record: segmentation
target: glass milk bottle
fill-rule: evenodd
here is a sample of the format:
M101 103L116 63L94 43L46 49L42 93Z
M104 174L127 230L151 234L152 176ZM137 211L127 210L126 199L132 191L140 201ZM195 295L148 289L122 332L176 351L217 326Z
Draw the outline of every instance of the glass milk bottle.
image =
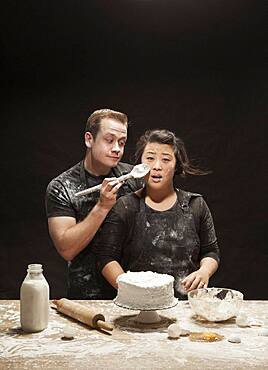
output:
M49 286L42 272L43 270L41 264L28 264L27 274L21 286L20 293L20 316L21 326L24 331L29 332L38 332L43 330L47 327L48 323L49 309Z

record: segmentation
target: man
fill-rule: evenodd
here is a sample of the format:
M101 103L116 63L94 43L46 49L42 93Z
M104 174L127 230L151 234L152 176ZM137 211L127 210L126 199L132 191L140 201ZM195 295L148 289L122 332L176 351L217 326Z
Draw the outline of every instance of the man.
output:
M134 180L130 180L122 184L116 178L131 171L132 166L125 163L120 163L127 138L127 131L128 121L127 116L123 113L107 109L103 109L93 112L87 121L85 135L86 154L83 160L51 181L47 187L46 198L46 208L48 220L49 233L58 252L68 263L68 297L72 299L102 299L105 291L105 297L109 297L109 286L97 271L95 264L95 256L91 250L91 243L100 226L115 203L117 198L121 196L136 190L142 186L141 182ZM101 191L82 196L75 196L76 192L102 183Z

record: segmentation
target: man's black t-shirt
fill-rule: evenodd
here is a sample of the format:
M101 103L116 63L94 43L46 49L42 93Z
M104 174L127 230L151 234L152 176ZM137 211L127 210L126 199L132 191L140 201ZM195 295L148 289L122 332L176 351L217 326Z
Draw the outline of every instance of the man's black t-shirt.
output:
M95 176L87 172L84 167L84 162L82 161L61 174L50 182L47 188L46 195L46 209L47 217L57 217L66 216L75 218L77 223L83 220L95 205L99 198L99 191L83 196L76 197L74 193L102 183L103 179L109 177L117 177L130 172L133 166L125 163L120 163L105 176ZM103 293L104 289L106 292L105 296L109 298L109 290L112 297L114 294L113 290L96 269L96 259L91 250L91 242L86 248L75 257L72 261L68 262L68 298L73 299L101 299L104 297ZM121 187L118 192L118 198L134 191L142 187L142 180L128 179Z

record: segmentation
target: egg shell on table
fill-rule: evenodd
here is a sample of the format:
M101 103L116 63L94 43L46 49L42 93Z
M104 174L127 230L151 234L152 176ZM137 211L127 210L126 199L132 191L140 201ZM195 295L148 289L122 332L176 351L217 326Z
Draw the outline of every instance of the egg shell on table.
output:
M172 324L168 327L168 337L171 338L179 338L181 334L181 329L179 325L174 323Z
M70 326L71 325L67 325L63 327L62 332L62 336L65 338L71 339L74 338L75 334L75 329Z
M236 324L241 327L245 327L249 326L249 322L248 317L244 314L239 314L236 318Z
M232 343L241 343L241 338L239 336L235 335L231 335L228 337L228 341Z
M268 336L268 328L261 328L260 330L259 328L258 335L261 336Z

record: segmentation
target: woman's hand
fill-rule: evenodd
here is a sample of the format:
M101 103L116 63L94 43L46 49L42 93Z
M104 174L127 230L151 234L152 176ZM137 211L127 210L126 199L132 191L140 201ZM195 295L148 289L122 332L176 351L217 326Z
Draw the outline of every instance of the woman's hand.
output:
M209 279L214 273L217 270L218 266L218 262L214 259L210 257L204 257L200 262L200 268L187 276L181 281L181 284L187 293L188 292L194 289L201 288L207 288L209 280Z
M210 277L208 272L207 270L200 267L201 268L197 270L190 274L185 278L181 281L181 284L184 288L186 292L188 292L194 289L201 288L205 288L208 286L209 278Z

